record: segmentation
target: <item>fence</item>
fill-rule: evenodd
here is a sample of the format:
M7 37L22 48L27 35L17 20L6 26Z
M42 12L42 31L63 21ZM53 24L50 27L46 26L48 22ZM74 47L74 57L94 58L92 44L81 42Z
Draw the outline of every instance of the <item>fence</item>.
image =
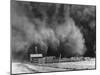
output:
M42 58L32 58L31 62L34 63L42 64L45 63L58 63L59 61L59 59L57 59L54 57L44 57Z
M50 56L50 57L37 58L33 58L32 62L35 63L41 64L48 63L52 63L65 62L71 62L80 61L84 59L82 58L78 58L74 57L70 58L63 58L61 59L53 57Z

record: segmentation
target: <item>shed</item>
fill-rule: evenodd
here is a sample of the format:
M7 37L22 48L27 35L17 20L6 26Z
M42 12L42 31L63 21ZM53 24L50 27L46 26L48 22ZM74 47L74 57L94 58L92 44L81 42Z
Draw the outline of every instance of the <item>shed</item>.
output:
M30 54L30 61L33 63L39 63L39 60L43 58L43 55L41 54Z

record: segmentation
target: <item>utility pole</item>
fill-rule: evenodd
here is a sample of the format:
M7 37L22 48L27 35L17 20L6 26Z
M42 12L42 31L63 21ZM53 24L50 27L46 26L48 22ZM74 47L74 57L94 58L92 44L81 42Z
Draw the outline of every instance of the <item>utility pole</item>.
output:
M61 53L60 52L59 61L60 62L61 57Z
M38 54L37 47L38 46L35 46L35 50L36 54Z

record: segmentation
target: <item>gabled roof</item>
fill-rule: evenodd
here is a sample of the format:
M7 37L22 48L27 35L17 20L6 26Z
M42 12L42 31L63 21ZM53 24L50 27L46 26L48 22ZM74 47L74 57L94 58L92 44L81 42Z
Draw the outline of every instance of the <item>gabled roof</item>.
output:
M30 57L43 57L43 55L41 54L30 54Z

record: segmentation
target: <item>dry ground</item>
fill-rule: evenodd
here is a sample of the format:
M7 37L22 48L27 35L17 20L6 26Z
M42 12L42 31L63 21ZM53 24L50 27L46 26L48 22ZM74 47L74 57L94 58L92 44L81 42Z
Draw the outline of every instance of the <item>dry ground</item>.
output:
M90 60L81 61L71 62L67 62L53 63L45 64L41 64L35 65L37 64L28 63L14 62L12 64L12 74L23 73L32 73L47 72L52 72L57 71L55 72L59 71L63 71L74 70L78 70L85 69L83 70L87 69L85 70L90 69L95 69L95 59L93 58Z

